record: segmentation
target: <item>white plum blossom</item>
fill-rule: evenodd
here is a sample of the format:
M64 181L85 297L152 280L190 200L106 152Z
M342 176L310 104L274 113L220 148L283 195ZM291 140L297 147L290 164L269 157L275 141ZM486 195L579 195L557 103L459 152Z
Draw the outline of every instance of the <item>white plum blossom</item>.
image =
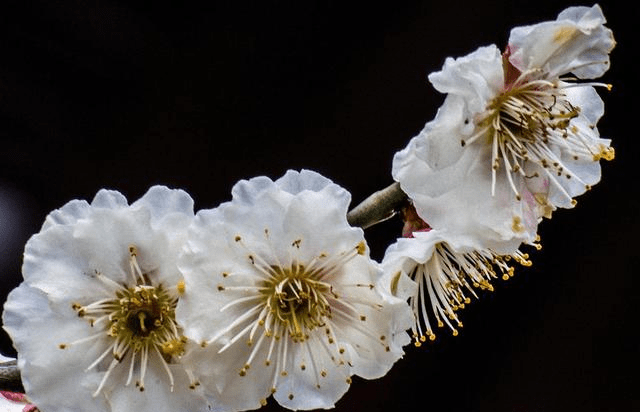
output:
M447 58L441 71L430 74L428 78L437 90L448 95L435 118L394 157L392 174L415 204L418 214L434 228L479 239L478 244L502 252L514 251L521 242L530 242L536 237L537 225L542 216L549 217L557 207L569 208L575 205L575 197L585 192L600 180L600 159L612 160L614 153L609 140L600 138L595 125L604 112L604 105L594 87L610 85L579 80L599 77L609 68L609 54L615 44L611 31L604 26L605 19L599 6L571 7L560 13L557 20L513 29L505 53L493 45L480 48L471 54L457 59Z
M516 251L508 255L500 255L487 248L479 249L460 242L458 237L450 237L446 231L428 230L413 232L412 237L401 238L388 247L382 262L386 282L395 296L409 301L415 319L411 328L415 346L419 346L427 340L435 340L434 326L439 328L448 326L454 335L458 335L458 329L462 324L456 312L471 302L471 297L477 297L477 290L493 291L492 281L500 277L505 281L514 275L514 262L526 266L531 266L528 254Z
M3 323L18 352L18 364L28 399L42 411L191 411L209 410L206 399L196 388L197 382L180 363L180 357L189 345L175 319L175 308L183 289L182 278L175 262L186 238L186 229L193 219L193 200L183 191L155 185L140 199L129 206L122 193L101 189L90 204L85 201L74 200L48 215L39 233L31 237L25 247L22 284L11 292L4 307Z
M382 377L403 354L402 347L411 341L407 332L411 324L411 313L406 301L394 297L378 284L382 274L379 264L371 259L361 228L350 227L345 218L351 197L347 191L315 172L304 170L300 172L289 171L276 182L264 176L238 182L232 190L233 199L215 209L199 211L190 230L189 242L178 264L185 277L185 292L178 305L176 318L185 325L185 335L202 344L202 351L193 351L183 358L197 373L204 388L222 410L242 410L260 408L272 396L281 405L290 409L330 408L348 389L354 374L369 379Z

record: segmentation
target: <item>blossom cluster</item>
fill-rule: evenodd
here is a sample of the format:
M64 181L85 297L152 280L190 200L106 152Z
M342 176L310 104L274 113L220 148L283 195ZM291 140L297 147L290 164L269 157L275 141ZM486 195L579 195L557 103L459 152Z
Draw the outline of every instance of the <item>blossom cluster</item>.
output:
M447 95L435 118L394 157L392 175L409 199L402 208L403 236L389 246L381 263L371 258L363 229L351 226L347 219L351 198L349 192L313 170L290 171L275 181L265 176L239 181L232 189L231 200L214 208L195 211L193 199L185 191L155 185L131 205L119 191L101 189L90 203L77 199L48 214L41 229L24 246L23 283L10 294L3 310L3 326L13 339L27 399L43 411L234 411L258 409L271 399L289 410L331 408L347 392L354 376L371 380L385 375L404 354L404 346L434 340L436 327L449 327L454 335L462 325L457 312L482 290L493 290L492 280L514 276L514 263L527 266L532 263L523 245L538 246L537 226L558 208L573 208L576 198L600 181L600 160L614 158L609 140L600 138L596 124L605 109L595 89L609 85L583 80L599 77L609 68L609 53L615 44L599 6L567 8L556 20L513 29L505 51L490 45L459 59L447 59L442 70L428 76L435 88Z
M499 277L507 279L514 275L514 264L531 265L530 256L520 250L530 244L539 249L538 225L558 208L573 208L577 203L575 198L593 187L601 178L600 159L613 160L614 152L609 140L600 138L596 125L605 108L595 88L611 89L610 85L591 81L603 75L610 65L609 54L615 45L611 30L604 26L605 19L599 5L591 7L571 7L561 12L556 20L512 29L507 46L502 52L496 45L486 46L458 59L447 58L441 71L429 74L429 81L446 97L435 118L393 158L392 175L412 201L405 211L405 237L388 248L383 263L386 271L398 277L409 277L418 283L418 292L408 295L415 318L413 336L416 344L435 337L432 324L448 326L454 335L461 323L455 312L465 306L478 290L493 290L492 280Z

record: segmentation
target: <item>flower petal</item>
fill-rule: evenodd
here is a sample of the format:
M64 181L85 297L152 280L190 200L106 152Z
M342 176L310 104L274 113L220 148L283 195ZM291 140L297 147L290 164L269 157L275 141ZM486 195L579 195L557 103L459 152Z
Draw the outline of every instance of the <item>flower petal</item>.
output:
M590 79L602 76L608 69L610 64L609 54L615 45L611 30L604 27L605 19L601 9L597 4L592 7L571 7L560 13L556 21L551 21L528 26L517 27L512 30L509 41L510 55L510 62L521 71L535 68L543 70L556 77L571 73L580 78Z

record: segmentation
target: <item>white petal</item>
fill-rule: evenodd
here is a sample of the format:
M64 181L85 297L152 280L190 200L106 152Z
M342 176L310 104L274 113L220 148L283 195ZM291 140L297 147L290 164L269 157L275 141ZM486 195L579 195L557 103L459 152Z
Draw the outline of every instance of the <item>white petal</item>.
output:
M559 15L557 20L521 27L514 28L511 32L509 41L510 55L510 62L521 71L536 68L541 69L556 77L572 72L578 78L596 78L601 76L610 68L609 55L615 44L611 31L603 26L606 21L599 6L595 4L592 8L582 7L576 7L568 8Z
M103 347L91 346L80 348L59 349L59 344L86 337L95 332L69 308L68 316L52 310L46 296L41 292L23 284L11 292L4 307L3 325L11 337L18 352L18 364L27 395L32 402L43 410L65 410L79 412L87 410L108 410L104 399L91 397L91 394L99 382L101 373L95 371L85 372L84 370Z
M471 115L484 111L487 102L503 89L504 83L504 75L502 67L502 56L500 50L494 45L482 47L466 56L455 59L447 58L442 70L429 74L429 79L435 88L442 93L457 95L464 97Z
M295 195L305 190L317 192L327 189L332 191L332 195L337 198L344 197L348 199L350 198L349 192L335 184L329 179L314 171L302 169L300 172L289 170L280 178L275 183L280 189L292 194Z
M176 189L170 189L164 186L153 186L138 200L131 205L132 209L142 208L148 210L151 217L152 226L159 224L158 220L173 219L186 220L193 216L193 200L189 194L182 190Z
M203 396L194 389L189 388L190 383L188 377L181 368L170 365L175 380L173 393L170 388L166 373L156 358L156 353L151 356L150 366L145 377L145 389L142 393L135 385L124 386L119 383L127 379L124 370L116 372L121 376L113 376L114 380L118 380L119 384L104 392L109 404L111 412L152 411L179 411L200 412L209 411L208 403Z
M278 389L274 394L274 399L283 406L293 410L300 409L306 410L324 408L331 408L342 397L349 387L348 380L352 372L346 364L337 364L321 346L317 339L323 339L320 335L316 339L312 339L307 343L308 349L301 345L292 348L291 354L288 363L291 367L291 371L279 380Z
M41 230L42 231L52 226L61 225L74 224L78 220L84 218L89 212L90 206L86 201L80 200L73 200L64 205L62 208L52 211L46 218Z
M563 90L568 100L573 105L580 108L580 117L585 119L593 128L603 115L605 110L604 103L594 87L588 86L582 86L578 84L572 87L567 87Z
M127 207L128 205L127 199L120 192L113 190L101 189L96 195L91 203L92 207L98 208L113 209L118 209Z

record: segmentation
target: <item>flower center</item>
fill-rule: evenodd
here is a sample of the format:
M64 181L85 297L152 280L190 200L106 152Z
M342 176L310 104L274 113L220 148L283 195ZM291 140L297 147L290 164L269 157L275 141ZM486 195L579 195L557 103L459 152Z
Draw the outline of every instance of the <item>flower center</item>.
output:
M235 307L238 315L210 339L200 343L204 347L227 336L218 353L223 352L243 338L248 348L246 359L238 371L240 376L247 376L257 359L267 368L271 368L271 393L275 392L279 384L279 379L296 370L302 371L314 380L317 388L324 387L331 366L336 370L348 367L346 349L336 336L346 328L390 351L386 336L375 336L365 323L368 319L362 308L380 310L381 305L360 297L363 291L370 292L376 287L372 284L335 282L348 262L366 253L366 245L363 241L340 253L330 254L323 252L303 261L298 254L304 243L302 239L293 240L288 261L283 262L273 254L257 253L245 243L242 236L236 235L233 241L246 253L253 270L221 273L222 282L217 285L217 291L227 296L227 303L219 310L223 312ZM264 234L266 243L271 243L269 230L265 229ZM294 395L293 390L289 395L290 400ZM335 289L336 285L340 290L339 294Z
M114 310L109 314L112 324L108 335L129 344L134 351L139 351L143 348L155 344L162 344L165 337L171 335L175 326L175 311L176 301L162 285L157 286L137 285L120 291L116 293L117 298L107 304Z
M590 162L602 159L611 160L614 155L613 149L600 143L593 142L592 131L595 125L582 128L573 122L580 114L581 109L571 104L566 95L566 90L572 87L595 86L611 87L603 84L580 84L548 79L539 69L521 73L504 91L489 102L485 111L475 120L479 131L468 139L461 141L463 146L485 135L491 148L492 178L492 194L495 193L496 173L502 169L517 200L522 199L513 177L519 175L524 178L539 177L538 170L532 176L525 173L525 163L531 162L539 166L544 178L549 180L566 196L571 199L571 195L564 190L562 179L580 179L573 172L569 163L579 161ZM590 186L582 182L587 190ZM558 154L558 150L562 151L565 155Z
M137 261L137 249L131 245L129 262L132 278L132 286L119 284L96 270L95 277L114 293L109 297L84 305L74 303L72 307L80 317L86 319L92 327L100 329L98 333L74 342L59 344L60 349L65 349L72 345L93 340L106 339L107 349L86 369L89 370L101 364L104 359L111 355L112 359L94 396L99 394L113 369L129 356L129 374L125 386L131 383L136 365L139 370L139 379L135 382L140 391L144 391L144 379L148 363L154 352L167 373L172 391L174 378L167 364L172 362L172 357L182 355L186 341L179 331L175 318L175 310L178 300L178 294L160 284L155 285L151 282L149 274L142 272Z
M570 130L568 130L571 120L579 115L580 109L572 106L566 99L559 88L553 83L542 79L526 81L518 81L509 89L495 98L487 107L487 115L480 123L481 127L488 128L492 149L492 166L495 183L495 174L501 167L505 167L505 173L517 199L521 200L521 196L513 181L512 173L520 173L524 175L524 162L532 160L545 168L551 167L556 175L563 176L564 169L549 148L549 143L560 143L569 137Z
M264 281L264 288L261 292L265 300L265 304L277 319L284 325L287 332L294 342L301 342L308 338L307 332L324 325L326 317L330 317L331 310L328 298L332 286L316 279L321 272L307 271L303 265L293 264L289 267L283 268L272 265L273 275L269 280Z
M487 110L492 114L483 122L492 128L493 135L499 140L498 144L513 152L512 158L516 155L526 160L528 155L524 145L548 141L552 132L556 130L562 134L566 134L571 120L579 115L580 109L572 106L564 97L559 88L553 83L543 80L533 80L515 85L497 97L488 105Z

